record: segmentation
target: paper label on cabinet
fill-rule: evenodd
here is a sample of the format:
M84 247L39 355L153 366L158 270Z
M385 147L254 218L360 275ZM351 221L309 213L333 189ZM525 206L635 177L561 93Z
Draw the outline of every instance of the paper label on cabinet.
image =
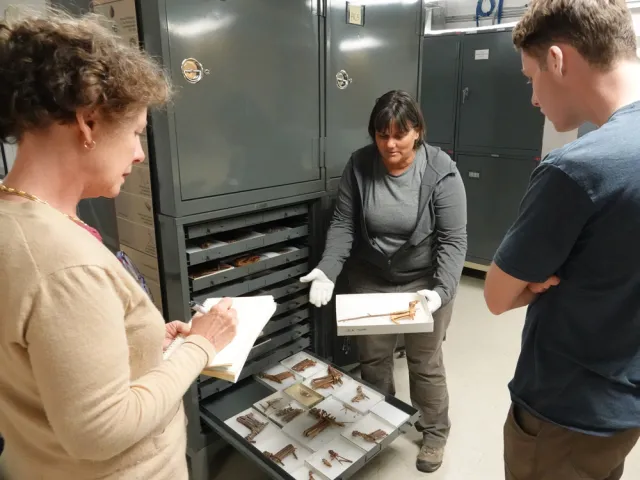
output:
M111 23L111 27L123 40L131 46L139 46L139 41L137 20L135 0L93 0L92 5L93 12L104 15Z
M353 25L363 26L364 22L364 5L353 5L347 2L347 23Z
M489 58L489 49L483 49L479 50L475 50L475 60L488 60Z

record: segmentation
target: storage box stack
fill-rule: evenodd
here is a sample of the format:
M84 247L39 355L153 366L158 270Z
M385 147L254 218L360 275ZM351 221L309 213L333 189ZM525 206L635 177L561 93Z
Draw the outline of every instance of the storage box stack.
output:
M155 305L162 311L162 301L156 244L156 234L155 230L148 148L148 140L145 134L140 140L145 153L145 162L134 166L115 202L120 248L127 254L143 276L150 291ZM139 39L136 13L135 0L94 0L93 5L94 12L104 15L112 28L120 35L123 41L131 45L139 45Z

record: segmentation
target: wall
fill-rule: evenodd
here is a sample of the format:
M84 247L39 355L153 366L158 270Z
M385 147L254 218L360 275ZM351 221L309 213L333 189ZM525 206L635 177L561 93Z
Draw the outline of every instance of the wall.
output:
M476 11L477 0L446 0L446 17L468 17L461 21L447 22L447 28L463 28L477 26L474 18ZM528 3L528 0L504 0L503 5L503 11L505 15L503 23L512 21L514 18L509 18L509 9L522 8ZM490 25L494 22L492 17L488 17L479 19L479 25L482 26ZM483 11L488 11L490 7L490 1L484 0L483 7ZM498 0L496 0L496 7L497 9Z

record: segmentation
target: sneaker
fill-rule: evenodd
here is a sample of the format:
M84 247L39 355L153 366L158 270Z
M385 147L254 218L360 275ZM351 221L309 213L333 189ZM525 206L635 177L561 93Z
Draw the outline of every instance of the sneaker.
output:
M435 448L423 444L416 460L416 467L420 472L431 473L439 469L443 462L444 448Z

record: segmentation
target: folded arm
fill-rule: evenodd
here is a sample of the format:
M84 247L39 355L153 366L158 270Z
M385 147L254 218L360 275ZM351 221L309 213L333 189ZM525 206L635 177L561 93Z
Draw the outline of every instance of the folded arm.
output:
M594 211L594 204L585 190L563 171L553 164L543 164L534 172L527 192L522 202L517 220L508 232L498 250L486 277L484 295L489 310L497 315L529 304L539 295L532 290L539 291L558 283L559 279L555 276L568 258L585 225Z

